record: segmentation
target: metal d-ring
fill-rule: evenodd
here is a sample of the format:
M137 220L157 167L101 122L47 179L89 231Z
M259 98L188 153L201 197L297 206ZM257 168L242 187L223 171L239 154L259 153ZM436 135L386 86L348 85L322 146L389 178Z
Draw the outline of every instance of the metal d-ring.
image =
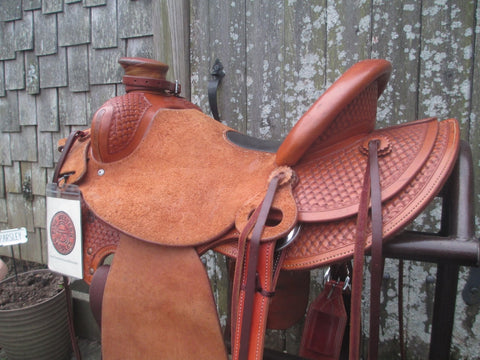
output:
M280 251L284 249L290 245L298 236L300 232L301 228L301 224L296 224L295 226L290 232L287 236L279 240L278 239L277 245L275 249L275 251Z

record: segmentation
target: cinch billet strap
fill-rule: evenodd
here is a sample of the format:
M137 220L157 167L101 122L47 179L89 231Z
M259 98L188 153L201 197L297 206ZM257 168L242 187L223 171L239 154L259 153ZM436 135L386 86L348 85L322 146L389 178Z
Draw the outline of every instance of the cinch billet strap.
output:
M360 354L361 302L363 279L364 252L366 241L366 234L368 219L368 213L370 201L372 209L372 238L371 283L370 328L369 359L373 360L377 358L378 351L379 301L382 275L383 271L382 238L381 190L379 176L378 156L377 152L378 142L374 140L369 142L369 157L366 168L360 200L357 223L356 234L356 239L354 251L354 259L352 289L351 316L350 330L349 359L354 360L359 359Z
M378 358L379 328L380 302L381 285L382 281L384 264L382 252L383 233L383 229L381 201L381 191L377 151L378 141L371 141L369 144L369 156L371 184L371 207L372 229L371 266L370 326L369 341L369 359L373 360Z
M243 360L248 358L252 322L252 318L254 307L254 299L256 288L256 274L260 244L260 240L271 208L278 184L280 180L279 176L274 176L270 182L264 200L251 217L240 237L239 244L239 249L234 280L232 303L232 351L233 359L238 359ZM252 225L253 229L250 241L246 241Z

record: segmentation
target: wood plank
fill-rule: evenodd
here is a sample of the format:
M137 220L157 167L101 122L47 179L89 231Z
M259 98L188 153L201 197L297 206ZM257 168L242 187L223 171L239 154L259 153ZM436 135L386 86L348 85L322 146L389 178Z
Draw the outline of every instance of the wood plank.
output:
M41 94L37 98L37 110L38 130L43 132L44 131L56 132L59 128L58 115L58 96L56 88L49 88L47 89L42 89Z
M42 13L45 14L51 14L56 13L63 12L63 0L43 0L42 3Z
M7 194L11 194L15 193L20 195L22 190L20 170L20 166L19 162L13 162L12 166L4 166L5 186L5 190Z
M0 98L0 117L2 120L0 123L0 131L7 132L16 132L20 131L20 128L18 114L18 100L17 91L6 91L6 96Z
M3 22L8 21L17 20L22 18L22 3L16 0L2 0L0 3L0 21Z
M32 52L24 52L25 58L26 80L26 89L28 94L33 95L40 93L40 86L39 79L40 79L39 72L39 65L37 56Z
M36 112L36 98L25 91L18 91L19 115L19 124L22 126L37 125Z
M361 60L370 58L371 50L371 3L367 1L362 2L351 0L339 2L328 2L326 19L327 25L327 62L326 67L327 87L352 65Z
M27 235L28 237L28 243L20 245L20 252L16 252L17 257L20 253L23 260L30 261L39 263L43 263L46 258L43 257L43 250L42 243L40 239L40 233L37 228L33 231L29 231Z
M153 7L154 16L152 22L152 27L154 36L153 41L153 57L169 66L169 71L166 78L171 81L178 80L182 86L182 95L188 99L190 98L190 86L189 41L189 2L188 0L174 1L176 0L163 0L154 2Z
M118 32L120 38L127 38L152 35L152 19L153 1L151 0L136 1L126 0L117 0L118 18L119 28Z
M246 50L246 26L244 14L246 10L246 3L217 1L209 6L209 17L210 21L208 29L211 46L208 53L208 63L204 63L203 68L205 72L207 81L202 83L202 91L207 94L208 82L211 78L210 74L216 59L220 60L223 66L225 75L220 85L217 97L218 109L222 121L233 128L246 133L248 128L247 99L247 89L245 85L245 76L247 75L246 60L244 57ZM210 114L210 106L208 108Z
M101 48L108 48L117 47L118 43L117 16L117 10L116 1L108 1L105 6L100 6L91 8L92 36L92 47L96 49Z
M40 167L49 168L53 167L53 163L52 134L51 132L46 132L40 131L37 127L37 131L38 163Z
M191 101L201 108L205 113L210 114L210 109L208 103L207 87L211 65L210 44L211 46L209 31L210 23L208 2L197 0L190 0L190 7L191 28L190 35L190 60L191 78L189 82L191 87Z
M247 114L248 118L247 133L256 137L280 139L285 132L282 122L285 112L283 98L279 91L283 86L284 79L283 64L283 48L285 28L284 23L285 3L273 2L264 3L256 2L248 2L246 8L246 75L247 97Z
M8 219L7 210L6 199L7 198L3 197L1 198L0 199L0 229L5 229L7 226ZM0 248L1 250L1 246Z
M35 126L22 126L22 132L12 133L10 137L11 151L12 160L17 161L24 161L37 162L36 130Z
M466 137L468 133L468 123L470 107L471 75L473 67L472 57L473 41L472 33L474 24L474 1L464 1L460 3L452 2L446 2L442 4L425 0L422 5L422 34L419 70L420 74L418 86L419 90L418 111L420 117L427 117L431 116L443 119L454 117L459 120L462 132L462 137ZM434 212L430 211L422 216L422 223L429 226L438 221L438 211Z
M6 60L15 59L16 55L15 53L14 22L6 22L0 21L0 60Z
M127 50L126 57L142 57L152 59L154 58L153 43L153 36L146 36L142 37L132 38L126 40L127 44Z
M4 97L5 95L5 78L4 67L2 66L0 66L0 97Z
M383 58L390 61L393 67L392 74L386 89L380 99L377 115L377 120L380 128L396 124L402 121L409 121L417 119L417 105L418 93L417 89L418 75L418 66L420 50L421 22L421 2L413 0L405 1L374 2L373 8L372 49L372 58Z
M51 179L47 179L46 176L46 169L42 167L39 166L38 163L33 163L32 166L32 189L33 195L44 196L45 196L46 190L46 184L51 181Z
M15 60L4 61L5 81L5 90L21 90L25 88L25 74L24 59L22 55L23 54L19 54Z
M35 196L35 197L32 203L34 219L33 222L35 228L45 228L46 224L46 200L45 196Z
M41 0L23 0L23 9L24 11L29 10L34 10L41 9Z
M91 30L90 21L90 12L88 8L83 7L81 3L69 4L62 13L58 14L57 18L58 20L58 42L59 46L70 46L90 43L90 28ZM72 27L76 31L71 31Z
M0 166L0 199L5 199L6 192L5 191L5 186L4 173L3 166ZM2 218L0 215L0 223Z
M473 60L472 53L474 44L472 35L475 22L474 13L475 5L473 0L468 0L460 2L449 2L439 3L429 0L424 0L422 7L422 33L419 90L419 115L435 116L441 119L455 117L460 121L462 129L462 136L466 137L468 130L468 124L470 105L471 76L473 67Z
M47 15L43 15L40 11L36 10L34 13L34 39L35 55L40 56L55 54L57 51L57 21L56 14Z
M7 198L8 225L12 227L12 228L23 227L27 228L27 231L34 231L33 220L33 211L32 207L30 203L25 201L23 194L15 194L11 193Z
M276 90L283 93L283 100L285 108L284 127L285 131L284 136L290 130L304 113L325 90L326 50L326 42L327 24L326 20L327 0L319 0L312 2L297 2L285 8L285 32L284 51L282 65L284 69L285 78L283 88Z
M84 92L89 90L89 74L88 51L88 45L81 45L77 46L67 47L67 61L68 83L68 87L69 91L74 92Z
M39 57L40 88L43 89L48 88L52 88L63 87L68 85L67 69L67 63L66 48L59 48L57 53L52 55L44 56Z
M14 29L15 35L15 50L18 51L29 50L33 50L33 43L34 45L33 36L33 12L24 12L22 20L16 20Z
M12 164L10 146L10 135L11 134L7 133L0 132L0 164L3 165L11 166ZM1 99L0 102L1 104Z
M89 77L90 85L113 84L121 82L123 75L123 70L118 63L118 60L125 55L124 50L120 48L112 48L108 49L98 49L89 51L89 61L90 69Z
M83 126L87 125L86 108L86 92L75 93L70 91L69 88L59 88L59 120L61 124L68 125L79 125Z
M108 1L106 0L83 0L83 5L86 7L92 7L108 5Z

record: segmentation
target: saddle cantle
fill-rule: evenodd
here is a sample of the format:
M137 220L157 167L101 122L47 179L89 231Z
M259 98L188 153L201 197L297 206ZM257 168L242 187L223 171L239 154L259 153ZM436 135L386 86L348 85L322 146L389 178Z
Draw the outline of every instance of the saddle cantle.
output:
M77 183L83 196L84 278L87 283L108 254L123 248L114 264L116 280L110 280L110 291L127 290L118 279L130 276L122 267L129 267L129 252L171 260L193 259L190 249L199 254L211 248L236 260L238 264L247 264L257 253L251 247L255 240L256 224L266 203L271 200L258 235L260 261L269 260L257 268L257 276L263 290L254 295L252 310L245 289L248 283L248 266L237 266L235 280L239 305L233 305L232 343L234 358L261 358L265 325L270 293L274 291L278 270L304 270L337 262L353 256L358 229L357 218L371 152L370 143L375 142L378 159L381 209L381 238L385 241L403 228L421 212L443 186L455 162L459 141L459 126L455 119L439 121L432 117L375 131L377 100L385 88L391 71L391 64L384 60L366 60L355 65L344 74L314 103L281 143L257 140L237 132L202 113L199 108L178 96L178 86L165 80L166 65L148 59L124 58L119 61L126 71L125 80L127 94L107 101L94 115L91 129L74 135L63 143L64 150L55 175L57 182ZM365 225L365 250L371 246L374 227L369 219ZM274 252L289 234L295 232L296 238L284 251ZM202 309L210 308L208 294L202 290ZM117 310L122 305L109 296L107 303ZM252 328L253 335L238 334ZM210 317L209 327L219 327ZM255 314L246 320L240 314ZM143 242L148 250L136 248ZM192 272L198 271L198 265L192 264Z

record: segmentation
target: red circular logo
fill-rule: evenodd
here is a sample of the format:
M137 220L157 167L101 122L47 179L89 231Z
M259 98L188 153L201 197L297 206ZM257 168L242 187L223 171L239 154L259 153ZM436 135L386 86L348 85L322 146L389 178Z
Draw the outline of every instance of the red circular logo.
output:
M58 211L53 217L51 221L50 228L50 236L52 240L53 245L58 252L63 255L68 255L73 249L75 245L76 240L76 236L75 227L69 215L62 211Z

